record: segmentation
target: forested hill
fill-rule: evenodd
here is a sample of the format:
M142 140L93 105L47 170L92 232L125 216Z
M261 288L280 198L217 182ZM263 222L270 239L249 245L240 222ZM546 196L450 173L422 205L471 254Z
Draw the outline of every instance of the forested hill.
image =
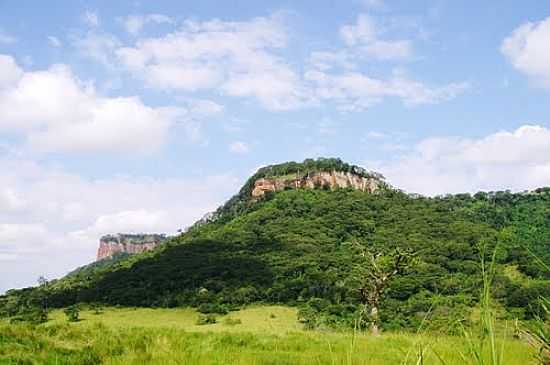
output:
M382 266L398 257L408 257L407 261L383 289L379 305L381 323L386 328L416 328L426 316L431 327L450 331L458 323L468 323L481 288L480 259L491 261L495 252L493 295L501 306L501 317L529 318L539 314L538 297L550 295L550 188L527 193L502 192L452 195L432 198L412 195L390 188L380 189L375 194L351 188L319 189L292 189L269 194L255 202L239 203L238 209L228 209L221 218L198 225L151 252L129 258L112 266L54 282L44 291L50 305L63 306L78 302L94 302L138 306L197 306L202 312L221 312L254 302L281 303L300 306L302 320L309 326L352 326L365 301L365 283L377 262ZM30 298L40 291L15 291L3 299L5 309Z

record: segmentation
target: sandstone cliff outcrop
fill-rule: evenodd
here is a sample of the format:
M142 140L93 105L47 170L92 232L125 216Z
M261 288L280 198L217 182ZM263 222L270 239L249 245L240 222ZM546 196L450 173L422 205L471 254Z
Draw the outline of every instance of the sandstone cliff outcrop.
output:
M101 237L99 247L97 253L97 261L110 257L118 253L122 253L135 254L150 251L167 239L164 234L117 234L115 235L106 235Z
M254 187L251 193L251 197L255 199L261 198L268 192L275 192L287 189L312 188L328 188L332 189L341 188L350 188L367 192L373 193L379 189L382 183L380 178L375 176L371 177L367 177L349 172L336 171L324 172L311 172L304 176L300 176L297 174L292 174L288 176L279 176L259 179L254 182Z

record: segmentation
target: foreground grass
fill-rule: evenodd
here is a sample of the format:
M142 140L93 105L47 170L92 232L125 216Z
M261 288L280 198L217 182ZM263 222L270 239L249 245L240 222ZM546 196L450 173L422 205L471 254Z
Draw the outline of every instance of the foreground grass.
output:
M225 323L225 317L219 317L219 323L202 326L195 325L197 313L189 309L109 309L99 316L86 311L81 314L83 321L67 324L61 312L52 312L52 320L46 324L37 326L0 324L0 364L248 364L419 364L418 350L425 349L424 364L467 364L460 354L468 353L463 338L455 337L404 334L385 334L379 337L361 335L355 336L351 333L325 333L301 330L301 326L296 322L296 313L292 308L272 307L255 307L229 314L228 317L241 320L241 324L232 325ZM521 342L510 340L504 343L504 364L531 364L532 354L529 348Z

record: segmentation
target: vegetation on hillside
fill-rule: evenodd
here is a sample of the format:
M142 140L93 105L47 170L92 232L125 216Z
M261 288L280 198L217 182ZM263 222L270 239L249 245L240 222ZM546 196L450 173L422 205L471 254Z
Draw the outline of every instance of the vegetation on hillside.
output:
M550 272L546 268L550 262L550 189L541 189L528 193L499 192L451 195L432 198L406 194L395 189L385 189L374 195L350 189L300 189L270 194L255 204L228 202L234 205L222 218L195 227L151 252L131 257L109 266L88 271L54 282L41 290L13 291L0 300L4 313L31 310L45 295L49 306L62 307L81 302L99 302L112 305L159 307L193 306L203 313L226 313L250 303L259 302L297 306L301 322L308 328L366 328L374 323L385 329L417 329L422 325L433 330L456 333L475 320L477 313L472 310L480 300L484 281L480 263L494 261L490 287L499 318L530 320L547 316L541 298L550 298ZM339 160L322 160L310 163L286 164L259 171L250 181L268 174L288 174L306 166L321 169L355 169ZM391 267L397 253L409 256L405 270ZM371 290L380 291L375 299L371 295ZM243 199L250 186L241 189Z

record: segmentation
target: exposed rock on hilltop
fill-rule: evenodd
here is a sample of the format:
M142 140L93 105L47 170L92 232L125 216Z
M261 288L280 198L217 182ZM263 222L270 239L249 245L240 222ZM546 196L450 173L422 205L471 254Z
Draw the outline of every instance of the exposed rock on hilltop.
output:
M374 177L366 177L350 172L336 171L324 172L317 172L307 173L305 177L294 174L284 176L268 178L261 178L255 181L251 196L254 198L259 198L264 196L266 192L275 192L288 189L311 188L328 188L332 189L341 188L350 188L373 193L378 189L381 184L381 180Z
M136 254L152 250L168 238L163 234L117 234L115 235L106 235L101 237L97 255L97 261L110 257L118 253Z

